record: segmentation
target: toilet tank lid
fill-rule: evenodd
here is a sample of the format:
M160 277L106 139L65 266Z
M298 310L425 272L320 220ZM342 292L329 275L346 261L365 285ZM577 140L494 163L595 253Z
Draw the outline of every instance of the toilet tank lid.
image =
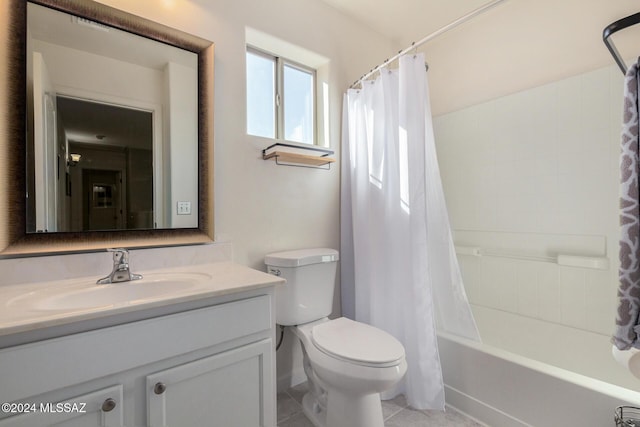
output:
M338 251L328 248L315 248L313 249L305 249L279 252L266 255L264 261L266 265L280 267L296 267L300 266L338 261L339 257Z

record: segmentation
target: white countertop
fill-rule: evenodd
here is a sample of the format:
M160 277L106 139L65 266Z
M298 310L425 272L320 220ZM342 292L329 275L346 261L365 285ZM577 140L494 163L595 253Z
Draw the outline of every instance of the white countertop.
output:
M147 298L114 303L97 304L89 308L41 309L24 302L35 300L40 294L49 297L65 294L70 289L87 288L103 286L136 286L136 281L124 282L111 285L95 285L99 275L88 277L29 284L11 285L0 287L0 337L118 315L144 310L184 303L249 291L284 283L282 278L230 262L218 262L214 263L145 271L132 271L147 277L159 277L183 274L207 278L194 287L177 288L173 291Z

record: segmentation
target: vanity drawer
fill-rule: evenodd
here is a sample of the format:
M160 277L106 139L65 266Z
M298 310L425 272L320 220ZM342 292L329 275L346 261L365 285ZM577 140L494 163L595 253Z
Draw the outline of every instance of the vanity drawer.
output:
M262 333L257 339L269 336L273 321L270 294L204 308L38 342L0 350L0 402L10 402L69 386L209 347L250 335Z
M53 425L57 427L74 426L82 425L84 427L123 427L123 388L121 384L74 397L65 401L59 401L36 404L37 412L32 411L22 414L0 419L0 427L48 427Z

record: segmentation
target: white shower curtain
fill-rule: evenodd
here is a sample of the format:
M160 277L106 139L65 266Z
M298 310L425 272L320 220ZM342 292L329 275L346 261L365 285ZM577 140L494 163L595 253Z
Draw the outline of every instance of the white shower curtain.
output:
M419 54L400 57L398 70L383 69L376 80L364 82L361 90L349 90L345 97L343 117L342 182L342 264L342 281L345 314L385 330L403 342L409 369L402 383L386 397L404 393L410 406L419 409L444 409L444 391L436 338L436 308L440 329L479 341L478 333L465 294L452 240L435 150L424 57ZM354 309L348 308L350 300Z

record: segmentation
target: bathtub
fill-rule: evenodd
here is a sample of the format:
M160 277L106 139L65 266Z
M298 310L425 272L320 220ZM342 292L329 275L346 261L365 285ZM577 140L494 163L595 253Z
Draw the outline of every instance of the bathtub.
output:
M485 307L473 306L473 311L483 340L481 344L442 332L438 332L438 342L445 386L446 400L448 404L492 427L509 427L524 426L547 427L574 426L599 427L614 426L614 409L620 405L640 405L640 381L615 362L611 355L611 346L606 336Z

